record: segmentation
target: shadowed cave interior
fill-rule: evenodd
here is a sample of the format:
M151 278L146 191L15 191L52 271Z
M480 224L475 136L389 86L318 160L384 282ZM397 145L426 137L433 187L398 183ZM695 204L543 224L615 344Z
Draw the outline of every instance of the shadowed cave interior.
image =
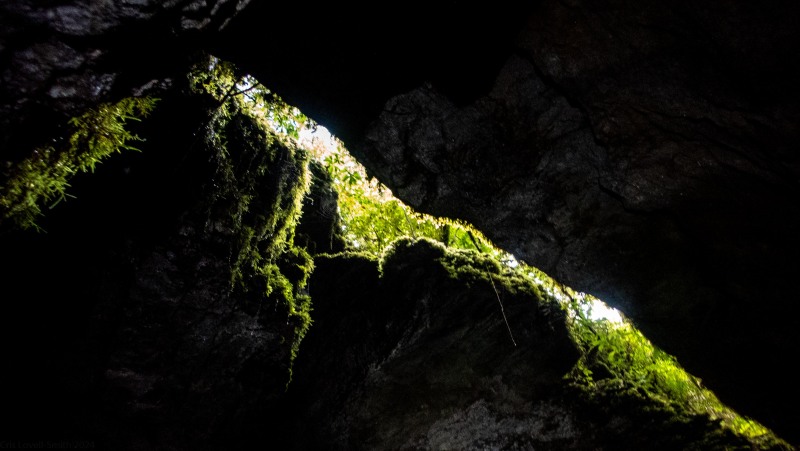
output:
M452 1L435 8L417 3L377 10L326 4L298 13L295 7L240 1L96 4L79 0L52 4L17 2L0 7L2 170L0 174L0 231L4 373L2 397L12 417L0 431L0 444L132 449L796 449L799 394L790 368L797 356L798 184L798 7L787 1L759 7L735 0L694 3L545 1L485 8ZM365 169L318 154L299 138L306 115L332 131ZM625 314L626 325L588 318L579 305L594 295ZM401 200L369 200L360 187L372 176Z

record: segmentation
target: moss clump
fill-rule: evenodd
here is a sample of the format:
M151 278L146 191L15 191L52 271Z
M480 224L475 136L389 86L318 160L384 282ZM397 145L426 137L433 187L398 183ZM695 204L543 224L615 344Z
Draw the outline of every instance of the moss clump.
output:
M9 169L0 188L0 222L5 226L12 224L22 229L37 228L36 221L42 214L42 205L52 203L51 208L66 197L70 178L78 172L94 171L96 165L113 154L125 150L138 150L130 143L143 140L125 128L129 120L137 121L149 114L158 100L150 97L140 98L130 97L113 104L103 104L71 119L68 124L68 138L52 146L35 149L29 157Z
M487 284L494 287L494 291L501 290L515 296L527 296L541 303L553 304L550 306L555 308L558 304L555 299L545 295L537 283L523 272L502 263L495 253L485 253L472 249L466 249L449 247L438 241L428 238L402 238L395 241L384 251L382 261L395 260L395 254L402 253L413 247L418 249L423 248L444 269L450 278L466 284L468 288L480 284Z
M277 328L284 342L290 348L289 373L300 343L311 323L310 311L311 305L306 289L308 276L313 270L313 260L306 250L294 244L294 234L301 213L303 199L309 190L309 155L285 135L277 132L264 116L258 106L243 96L238 87L243 77L236 77L234 66L212 58L209 63L202 64L190 73L190 88L195 94L212 98L212 111L204 130L203 151L208 157L212 171L204 189L207 200L196 214L207 219L205 226L208 232L219 235L219 242L232 243L230 280L232 295L245 309Z
M675 358L652 345L641 332L625 319L619 322L602 319L592 319L588 313L593 303L600 302L590 297L564 288L562 292L570 299L565 305L569 312L571 334L582 351L581 359L567 376L567 381L587 398L605 404L610 399L638 398L653 411L662 411L675 421L704 421L710 424L721 425L716 433L709 435L709 440L716 440L725 435L731 436L727 440L733 442L740 441L745 445L756 445L761 449L790 449L789 445L775 436L772 432L755 421L741 416L726 406L709 390L704 387L699 379L686 372L678 363Z
M465 249L476 249L482 252L492 252L494 248L485 236L465 222L447 218L439 218L416 212L393 196L389 189L375 179L369 177L364 167L352 157L341 142L332 137L328 141L312 139L309 143L310 151L337 193L338 201L337 214L341 219L338 233L348 248L369 252L378 257L394 240L404 237L433 239L449 247Z
M511 329L505 314L504 309L509 307L509 302L535 302L537 306L536 310L546 319L545 323L562 324L558 327L565 327L565 315L558 301L545 293L537 282L522 271L504 264L493 254L482 253L477 250L452 248L432 239L426 238L402 238L393 242L385 251L380 262L382 278L387 271L404 271L408 268L419 275L420 279L433 279L440 277L452 284L455 290L467 289L482 292L498 302L496 307L503 317L507 329ZM397 289L413 290L417 288L397 287ZM513 331L509 331L513 342Z

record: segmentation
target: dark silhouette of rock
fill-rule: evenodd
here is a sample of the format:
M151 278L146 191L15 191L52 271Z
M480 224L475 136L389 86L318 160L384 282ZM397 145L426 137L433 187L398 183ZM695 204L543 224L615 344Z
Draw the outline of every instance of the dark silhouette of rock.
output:
M162 2L146 0L102 3L83 0L53 3L23 0L19 1L5 1L0 4L0 80L0 129L2 133L0 140L6 160L16 161L36 145L48 144L58 133L57 127L66 120L101 102L114 101L126 96L161 92L185 73L191 63L189 58L208 35L225 27L234 16L248 4L250 0L221 0L209 1L185 0Z
M614 1L600 2L541 2L527 10L501 5L484 14L465 5L420 16L411 10L377 18L380 30L360 27L361 19L333 7L312 21L306 46L299 42L296 53L315 57L293 60L289 67L260 65L245 53L229 50L230 56L264 80L274 80L289 101L334 127L369 169L405 201L424 212L467 219L502 247L573 287L595 294L628 314L656 343L675 355L729 403L797 441L795 406L800 399L792 378L778 375L800 341L794 276L798 269L798 158L800 99L794 84L799 74L798 6L786 1L758 7L739 1L721 0L703 4Z
M720 449L735 448L781 449L780 445L758 444L735 436L704 416L667 409L632 392L619 391L591 398L572 388L565 376L581 355L569 335L565 312L558 303L528 282L514 278L475 252L450 251L430 241L398 241L380 263L357 253L320 257L310 283L315 309L315 323L304 341L284 408L285 416L275 429L285 434L282 449L650 449Z
M247 447L250 433L265 411L278 401L290 380L292 358L307 327L305 281L312 263L308 255L285 242L293 234L301 198L306 194L307 155L273 138L263 124L241 111L197 94L172 93L139 131L147 139L140 154L127 155L99 169L95 176L76 179L76 198L60 213L54 213L41 225L50 233L16 232L2 235L4 290L3 350L16 349L8 358L14 370L3 374L4 407L16 413L4 433L4 440L83 440L103 449L217 449ZM29 336L23 343L14 337Z

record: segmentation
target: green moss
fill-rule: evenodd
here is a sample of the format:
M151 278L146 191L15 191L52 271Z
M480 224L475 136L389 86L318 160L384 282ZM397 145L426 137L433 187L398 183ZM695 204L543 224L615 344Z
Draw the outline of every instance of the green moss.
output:
M29 157L11 168L8 176L0 189L0 222L4 225L11 223L22 229L37 228L36 221L42 214L43 205L51 204L50 208L68 196L69 179L78 172L93 172L96 165L113 154L125 150L138 150L130 143L143 140L125 128L129 120L137 121L149 114L158 100L150 97L140 98L130 97L113 104L103 104L88 111L82 115L71 119L68 124L68 138L59 144L49 147L35 149Z
M211 64L199 66L189 74L191 89L198 95L212 97L214 106L205 130L203 147L214 169L206 188L208 200L205 207L207 217L216 219L205 227L222 235L221 240L234 243L231 253L231 289L233 297L246 309L280 332L283 341L291 351L287 369L291 379L291 365L299 350L299 346L311 323L311 301L306 292L307 279L313 270L313 260L306 250L294 244L294 233L301 213L303 199L309 190L309 154L285 136L279 133L270 125L256 105L236 93L239 80L232 65L211 58Z
M494 248L486 237L464 221L445 218L439 218L416 212L393 196L390 190L375 179L369 177L364 167L352 157L341 142L334 139L326 144L317 143L312 145L311 151L316 161L328 175L338 196L338 212L341 216L341 234L347 246L353 249L369 252L376 256L381 255L392 242L403 237L432 239L450 247L465 249L476 249L482 252L493 252Z
M571 318L570 332L582 351L581 359L567 376L567 380L587 398L606 401L609 397L637 397L646 399L653 409L661 410L677 418L688 418L701 417L710 422L716 422L735 437L739 437L758 445L760 449L789 449L789 445L778 438L766 428L752 420L741 416L726 406L709 390L704 387L699 379L686 372L672 356L655 347L629 321L617 322L591 319L587 313L589 303L595 301L590 297L565 289L570 301L565 304Z
M304 287L307 283L310 274L313 270L313 259L305 249L297 246L292 246L283 253L280 258L278 263L282 271L294 286Z
M325 164L339 193L339 206L343 213L343 228L350 245L373 258L382 253L380 272L413 268L415 273L434 272L459 283L488 290L519 296L534 300L545 314L550 310L563 322L566 315L570 332L581 356L564 380L594 406L629 403L657 422L686 424L695 422L712 431L718 421L727 433L763 447L783 446L782 442L758 424L735 414L678 365L674 358L652 346L631 324L591 320L585 313L586 297L562 286L537 270L518 263L492 246L483 236L465 224L420 216L393 199L387 199L380 187L366 180L366 174L353 170L341 152L330 155ZM230 218L221 228L234 231L237 245L233 256L232 287L248 308L259 310L266 304L284 327L283 338L290 344L292 359L297 355L299 344L311 324L309 299L304 286L314 265L308 253L294 245L293 234L301 209L302 196L308 191L308 155L265 123L253 105L238 95L236 72L214 63L209 72L196 80L196 89L204 89L219 102L206 140L216 167L213 183L226 188L218 190L208 208L221 209L228 214L214 216ZM413 266L421 262L437 262L418 268Z
M408 258L410 248L416 257L415 261L429 261L442 268L445 276L464 284L468 288L481 286L496 292L503 292L515 297L525 297L538 303L546 310L559 310L557 299L544 295L538 283L524 273L501 263L494 254L483 253L473 249L459 249L446 246L438 241L427 238L400 238L387 247L381 259L381 272L388 261L395 266L412 263L397 262L399 258Z
M267 297L263 301L275 307L275 311L279 318L285 318L286 327L283 336L290 345L291 355L290 362L295 359L299 350L300 343L307 332L312 322L310 314L311 310L311 299L305 292L305 281L313 268L313 260L309 258L303 262L306 270L303 274L303 280L302 284L293 283L284 273L279 265L268 265L260 268L259 273L266 285L264 293Z
M565 324L580 353L577 363L565 376L565 384L580 393L579 397L594 408L607 409L609 413L622 406L623 410L638 412L649 421L664 423L663 430L670 430L669 422L675 423L675 430L699 429L710 448L698 443L698 449L718 449L718 444L740 443L743 447L756 446L760 449L791 449L788 445L763 426L738 414L726 406L695 377L685 371L672 356L655 347L628 321L593 320L587 312L596 299L563 286L540 271L522 264L512 267L499 262L494 253L483 253L472 250L448 248L436 241L425 239L401 239L394 242L384 253L382 269L389 263L394 269L416 264L420 261L437 261L444 270L446 276L473 289L490 285L497 293L523 296L538 303L542 311L562 310L567 318ZM424 270L430 272L437 268L431 267Z

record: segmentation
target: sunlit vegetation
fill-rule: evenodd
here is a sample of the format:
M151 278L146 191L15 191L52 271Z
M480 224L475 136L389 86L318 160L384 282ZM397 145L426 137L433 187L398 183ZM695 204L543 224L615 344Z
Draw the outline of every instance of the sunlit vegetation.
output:
M582 355L564 380L591 398L617 393L643 398L678 415L705 415L737 434L767 446L782 444L768 429L727 409L697 378L685 372L673 357L653 346L630 321L595 298L563 286L540 271L516 260L513 256L494 247L488 239L470 225L457 221L417 213L394 197L389 189L375 179L347 152L342 143L249 75L239 73L234 66L213 58L190 74L191 89L208 94L218 103L210 121L209 146L218 149L219 177L245 189L241 175L232 172L226 151L230 137L224 133L236 124L236 130L268 141L259 150L274 151L271 140L280 139L294 161L307 165L308 158L315 158L330 175L339 197L338 212L342 220L341 233L348 248L378 257L391 248L391 244L404 237L431 239L455 251L475 254L474 277L486 277L494 283L491 275L482 274L483 268L495 267L512 276L502 280L524 279L536 287L542 296L556 300L567 313L571 334ZM116 104L102 106L70 121L72 133L65 147L40 149L17 167L0 191L2 221L11 220L23 227L33 227L43 205L64 199L70 175L82 171L91 171L99 161L120 150L135 148L131 143L141 139L125 130L125 122L147 116L156 102L152 99L127 99ZM310 302L303 289L314 262L303 249L292 246L292 231L300 213L301 192L307 192L309 172L307 167L295 167L285 172L301 179L290 187L285 179L277 189L286 196L268 202L254 201L256 193L245 190L238 194L236 216L260 214L252 210L257 206L277 212L257 222L258 229L244 226L232 284L239 287L262 286L266 295L281 299L293 326L293 355L310 324ZM242 114L260 121L258 128L234 121ZM270 249L257 248L267 235L272 236ZM265 159L271 165L286 156Z
M126 129L127 121L138 121L147 116L155 107L157 100L149 97L141 98L130 97L113 104L103 104L69 120L67 139L54 145L35 149L30 156L12 167L5 182L0 188L0 220L3 224L12 223L22 229L38 228L36 221L42 214L42 208L52 208L67 197L70 178L77 173L94 171L96 165L113 154L126 150L139 150L132 144L143 139Z
M401 237L422 238L430 238L452 248L473 249L486 253L498 253L485 236L467 224L452 219L440 218L418 213L393 196L390 190L375 179L368 176L365 170L347 151L341 142L328 136L316 139L305 134L305 142L316 159L321 162L330 175L339 194L339 213L342 217L343 233L346 243L354 249L377 256L381 255L390 244Z
M519 269L527 273L538 285L542 291L559 300L567 311L570 325L570 333L582 352L579 361L565 378L589 397L615 393L643 397L678 415L707 415L711 420L720 422L724 427L765 447L789 447L770 431L755 421L741 416L726 406L709 390L702 385L701 380L686 372L674 357L657 348L626 318L615 311L612 315L598 316L593 310L607 311L607 306L593 296L575 291L558 283L534 268L520 265Z
M202 128L202 153L212 164L214 172L211 177L207 210L213 210L221 224L214 224L213 229L224 230L234 244L231 259L231 294L246 309L255 313L269 310L269 317L285 323L281 328L281 339L290 344L291 355L288 370L291 378L291 362L296 356L301 342L311 323L311 303L306 288L307 280L313 269L313 260L306 250L294 244L295 227L301 213L303 199L309 188L309 154L294 143L301 123L305 120L304 116L247 75L239 74L232 64L210 57L208 61L195 67L188 75L189 90L208 105L208 118Z
M347 242L353 247L378 255L399 237L423 237L433 239L451 248L480 250L484 261L475 268L487 267L489 260L502 263L507 272L534 282L543 295L556 300L568 313L572 337L582 351L581 358L565 379L590 395L601 392L630 392L650 400L676 413L690 413L709 416L739 434L768 441L775 439L767 429L755 422L740 416L722 404L712 392L702 386L701 381L681 368L675 358L652 345L631 322L596 298L564 287L540 271L517 261L513 256L498 249L470 226L417 213L392 196L391 192L374 179L369 179L364 169L349 155L340 142L325 137L326 144L314 142L312 154L326 166L339 193L339 206Z
M382 254L393 242L402 237L434 239L450 249L477 250L483 263L476 266L476 271L487 265L489 260L505 268L504 272L514 274L509 280L524 278L538 287L542 295L556 300L568 314L570 332L581 353L579 361L565 377L566 381L590 397L625 393L646 400L678 416L695 415L707 416L711 421L718 421L729 430L767 447L785 445L766 428L752 420L742 417L726 406L695 377L686 372L673 357L654 346L628 319L596 298L563 286L542 272L516 260L514 256L497 248L484 236L468 224L418 213L393 196L389 189L367 174L364 168L347 152L342 143L323 132L316 139L310 131L318 127L307 120L300 132L303 143L330 174L339 195L339 207L344 237L350 247L377 256ZM482 276L493 280L488 272Z

